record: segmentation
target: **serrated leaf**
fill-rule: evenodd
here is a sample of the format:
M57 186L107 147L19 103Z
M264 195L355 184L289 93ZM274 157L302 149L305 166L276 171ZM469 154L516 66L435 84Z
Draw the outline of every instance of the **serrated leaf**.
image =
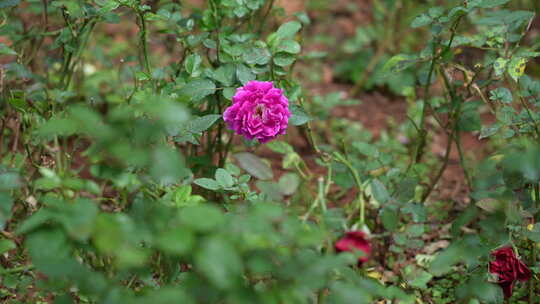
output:
M511 0L472 0L469 2L469 6L472 7L488 8L492 8L503 5L509 2Z
M415 64L418 60L417 56L412 56L403 54L399 54L394 56L385 63L382 70L384 75L390 75L395 73L400 72L410 67Z
M495 100L501 101L505 103L510 103L513 101L513 97L511 92L507 88L501 87L490 91L490 100L492 100L497 101Z
M525 58L518 57L516 58L512 58L512 59L508 65L507 69L509 74L514 80L514 81L518 81L519 78L524 75L527 63L527 59Z
M291 116L289 119L289 123L296 126L305 124L306 123L311 120L311 118L303 108L297 105L290 105L289 108L291 112Z
M277 153L286 154L291 153L295 152L294 151L293 147L289 144L285 142L276 140L269 142L266 145L268 148Z
M194 183L200 186L201 187L206 189L215 191L220 189L220 187L219 183L212 179L208 178L199 178L194 180Z
M297 174L293 173L286 173L280 178L278 183L280 190L280 192L284 194L285 195L291 195L295 193L300 183L300 179Z
M379 156L379 152L377 148L373 145L368 143L362 142L353 142L352 146L359 152L365 156L377 158Z
M277 31L276 34L279 38L293 38L296 33L300 30L302 26L299 22L295 21L290 21L280 26Z
M236 70L235 66L232 64L221 65L214 73L214 77L213 78L221 83L226 86L230 86L234 84L235 80Z
M192 77L197 77L201 74L200 67L202 61L201 57L197 54L190 54L186 59L184 63L184 67L185 67L187 73Z
M258 188L259 189L265 194L272 200L277 201L281 201L283 198L283 194L282 194L280 186L276 182L272 181L266 181L260 180L256 182L257 189Z
M241 168L245 170L250 174L255 177L262 180L269 180L273 178L273 173L269 165L264 162L257 156L251 153L247 152L241 152L243 153L238 153L233 156L238 160L238 161Z
M390 206L388 206L380 210L379 215L385 229L389 231L393 231L397 229L398 228L399 220L399 215L398 211Z
M281 41L277 49L278 52L283 52L293 54L297 54L301 52L301 47L299 43L293 40L284 40L282 41Z
M418 16L412 21L411 26L412 28L416 28L424 26L430 24L432 21L433 23L433 18L432 18L428 15L424 13Z
M244 85L249 81L257 79L256 78L256 76L250 68L243 64L238 64L236 67L236 76L240 82Z
M371 181L371 192L376 200L382 205L386 203L390 200L390 195L387 190L385 186L377 179L375 179Z
M216 88L215 84L211 81L207 79L196 79L189 82L185 85L179 90L178 95L180 96L181 100L196 103L203 99L205 97L209 95L213 94Z
M273 62L277 65L283 67L288 66L295 62L296 59L294 55L289 54L285 53L278 53L275 57L274 55Z
M234 185L234 181L232 176L227 170L220 168L218 168L215 173L215 178L218 184L223 188L229 188L233 186Z
M192 133L201 133L204 131L208 130L215 122L221 118L221 115L217 114L210 114L200 117L199 117L191 121L188 125L188 131Z
M479 139L483 139L491 136L497 133L498 131L501 127L499 124L492 124L494 125L486 126L482 126L481 131L479 137Z
M17 52L16 52L3 43L0 43L0 55L17 55Z

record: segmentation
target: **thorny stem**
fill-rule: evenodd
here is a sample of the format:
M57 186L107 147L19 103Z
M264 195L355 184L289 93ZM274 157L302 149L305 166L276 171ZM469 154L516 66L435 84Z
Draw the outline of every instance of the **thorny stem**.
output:
M266 11L262 17L259 27L258 31L259 35L261 33L266 22L266 20L270 13L274 5L275 0L271 0L269 3L269 4Z
M150 75L150 67L148 55L147 42L146 35L147 37L146 21L144 17L144 13L143 11L139 11L138 13L140 21L140 42L142 49L143 54L142 55L142 61L141 63L144 67L147 73Z
M317 154L321 153L321 151L318 146L314 136L313 134L313 130L312 130L310 121L309 121L305 124L305 128L308 134L308 138L310 142L311 145ZM300 98L299 101L302 108L306 108L304 106L304 102L303 98Z
M529 288L528 292L529 294L528 300L529 304L533 304L537 298L537 293L536 295L535 289L536 281L534 280L529 280ZM531 240L530 265L535 267L536 263L537 252L536 249L536 242L532 241ZM534 183L534 196L535 208L536 208L540 207L540 184L536 183L535 185ZM536 216L534 217L534 221L535 223L539 213L537 209L536 212Z
M363 198L363 187L359 176L357 171L352 165L344 156L337 152L334 152L333 157L335 160L345 165L353 176L353 178L357 186L358 190L358 195L357 199L359 203L360 211L360 216L359 223L362 227L365 223L365 202Z
M424 203L427 199L435 187L445 171L449 161L449 157L451 152L452 143L455 131L455 128L453 132L449 135L448 136L447 142L447 146L444 157L443 163L439 170L437 174L430 185L429 184L428 188L421 198L421 202Z
M470 188L471 187L469 175L466 168L464 164L464 159L463 154L461 150L461 144L459 139L457 119L461 111L462 101L456 95L455 88L451 85L447 75L445 71L441 69L440 72L443 78L445 87L450 95L450 102L457 101L458 105L450 117L451 123L451 130L448 135L447 143L447 147L445 153L443 163L434 179L433 180L422 197L421 202L424 203L427 199L439 181L447 167L449 160L452 147L452 142L455 142L458 148L460 156L461 165L468 182Z
M441 40L438 39L434 40L432 58L428 75L424 89L424 95L423 97L424 103L421 116L419 125L420 133L420 138L418 142L416 151L413 159L409 167L420 161L423 155L426 142L426 138L427 132L425 129L425 121L426 119L429 100L431 81L434 70L436 65L439 58L451 49L452 44L456 34L456 30L461 20L462 16L459 16L451 27L451 36L448 43L442 52L437 55L437 46Z

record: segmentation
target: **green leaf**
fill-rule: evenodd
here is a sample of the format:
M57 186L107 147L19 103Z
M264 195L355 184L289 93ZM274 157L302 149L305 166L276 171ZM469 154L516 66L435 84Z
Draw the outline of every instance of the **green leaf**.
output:
M425 26L433 22L433 18L432 18L428 15L424 13L418 16L412 21L411 26L412 28L416 28Z
M201 100L205 97L214 93L216 88L215 84L211 81L206 79L196 79L191 81L185 85L178 91L178 95L179 95L182 101L187 101L195 103L199 102Z
M182 255L187 253L191 250L195 243L194 235L188 230L184 228L175 228L173 229L167 230L160 234L157 240L157 246L166 252L172 254L178 255Z
M10 219L11 215L11 210L13 206L13 200L11 196L6 192L0 192L0 229L4 230L6 222Z
M12 241L7 239L4 239L0 240L0 255L2 255L10 250L14 249L16 248L16 244Z
M16 52L3 43L0 43L0 55L17 55L17 52Z
M488 8L492 8L503 5L509 2L511 0L471 0L469 3L469 7L474 8L472 7Z
M285 154L292 153L294 152L294 151L293 147L289 144L285 142L276 140L267 142L266 147L277 153Z
M423 222L427 220L427 212L426 208L423 204L415 203L409 203L404 207L402 209L403 213L410 214L412 215L413 221L417 223L419 222Z
M201 73L200 68L202 61L201 57L197 54L190 54L186 59L184 63L184 67L185 67L187 73L192 77L196 77L200 76Z
M194 133L201 133L205 131L211 127L215 122L221 118L221 115L217 114L211 114L200 117L194 119L194 120L190 121L187 128L189 132Z
M269 165L264 162L257 156L251 153L247 152L241 152L243 153L238 153L233 156L239 161L239 166L253 176L261 180L269 180L273 178L273 173Z
M245 63L250 64L264 65L268 63L270 61L271 57L271 55L267 48L252 47L252 48L247 49L247 51L242 54L242 57Z
M38 270L51 277L57 277L68 274L73 270L69 252L71 249L66 237L58 228L53 230L40 230L28 236L25 241L25 246L28 250L32 262Z
M1 0L0 3L0 9L9 8L18 5L20 2L20 0Z
M414 274L414 276L408 280L409 285L410 285L417 288L423 289L427 289L427 283L434 277L431 274L423 270L417 270Z
M152 158L150 172L152 177L159 183L163 185L170 185L177 182L187 175L189 175L189 170L185 166L184 161L179 151L178 151L169 147L162 146L155 149L152 153Z
M474 102L468 102L470 103L465 103L463 107L462 106L462 111L459 117L458 127L460 131L465 132L470 132L479 131L481 128L481 121L480 114L478 110L479 104Z
M368 157L378 158L379 156L379 150L373 145L368 143L362 142L353 142L352 146L357 149L360 153Z
M302 125L306 123L312 119L303 108L297 105L290 105L289 108L291 112L291 116L289 119L289 123L296 126Z
M440 276L451 271L453 266L461 260L462 256L462 251L460 247L456 245L452 245L443 251L437 254L433 261L430 265L429 271L436 276Z
M92 201L88 199L79 199L73 204L67 205L64 211L66 211L65 216L58 215L68 234L72 238L79 241L85 241L89 238L93 231L98 211L97 205Z
M387 190L385 186L377 179L373 179L371 182L371 190L372 194L377 201L382 205L386 204L390 199L390 195Z
M494 65L495 74L498 76L500 76L505 72L508 61L508 60L503 58L499 58L494 62L493 67Z
M283 67L288 66L295 62L296 58L295 56L287 53L279 53L274 56L273 61L276 65Z
M254 80L256 79L256 75L254 74L250 68L243 64L238 64L236 67L236 76L240 82L244 85L249 81Z
M408 226L405 232L411 237L420 237L425 231L425 226L422 224L414 224Z
M209 280L213 284L219 288L228 289L237 284L243 270L242 261L234 246L225 239L217 236L213 236L205 240L202 244L201 248L195 257L195 265L196 269L202 272Z
M507 88L501 87L490 91L490 100L497 100L501 101L505 103L510 103L513 101L513 97L511 92Z
M380 210L380 211L379 215L385 229L389 231L394 231L398 228L399 222L399 211L394 208L390 206L387 206Z
M288 196L294 194L297 190L300 183L300 179L299 176L295 173L285 173L279 180L278 184L280 189L280 192Z
M300 30L302 26L299 22L295 21L290 21L280 26L277 31L276 34L278 37L283 39L288 38L293 38L296 34Z
M281 193L281 190L279 184L273 181L268 181L260 180L256 182L257 189L258 188L263 193L268 196L268 198L274 201L278 202L283 200L283 193Z
M515 57L510 62L507 69L509 74L513 79L514 81L518 81L519 78L524 75L527 63L527 58Z
M21 186L21 180L19 176L20 175L15 172L6 171L8 172L1 172L0 170L0 191L4 191L11 190L18 188Z
M392 75L395 73L400 72L412 66L418 62L418 57L409 55L402 54L398 54L389 59L385 64L382 69L383 75Z
M498 131L501 127L501 125L497 123L496 123L489 126L482 126L481 131L479 137L479 139L483 139L491 136L497 133Z
M183 209L180 215L180 219L183 224L194 230L203 232L207 232L212 230L223 224L224 218L222 211L215 206L207 204L201 204L196 206L190 206Z
M236 71L235 65L231 64L227 64L220 66L216 71L215 69L214 74L213 78L221 83L226 86L231 86L234 84Z
M193 180L195 181L193 182L201 187L206 189L215 191L220 189L220 184L214 180L209 178L200 178Z
M227 170L220 168L218 168L215 173L215 178L217 182L221 187L226 189L231 187L234 185L234 181L232 176Z
M282 41L281 41L277 49L277 52L283 52L293 54L297 54L301 52L301 47L299 43L293 40L284 40Z

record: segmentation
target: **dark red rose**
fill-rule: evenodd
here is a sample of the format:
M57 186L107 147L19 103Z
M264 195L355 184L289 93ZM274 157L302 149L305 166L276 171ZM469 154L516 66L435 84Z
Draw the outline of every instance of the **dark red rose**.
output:
M491 255L496 258L489 263L489 272L498 275L498 284L503 290L506 299L512 297L512 291L515 281L518 280L522 282L529 280L531 277L531 272L525 264L517 258L512 247L503 247L492 252Z
M360 265L368 260L371 253L371 246L369 242L366 238L365 232L360 231L351 231L346 233L343 237L338 240L335 245L336 252L341 252L346 251L353 252L356 250L362 251L363 255L358 258L358 263Z

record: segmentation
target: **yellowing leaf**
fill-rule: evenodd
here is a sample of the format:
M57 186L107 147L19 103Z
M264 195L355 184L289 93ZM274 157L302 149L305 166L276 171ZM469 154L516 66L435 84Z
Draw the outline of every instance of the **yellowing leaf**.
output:
M522 76L523 76L526 68L527 60L528 59L517 57L519 58L513 58L510 62L508 66L508 72L512 78L516 81Z

